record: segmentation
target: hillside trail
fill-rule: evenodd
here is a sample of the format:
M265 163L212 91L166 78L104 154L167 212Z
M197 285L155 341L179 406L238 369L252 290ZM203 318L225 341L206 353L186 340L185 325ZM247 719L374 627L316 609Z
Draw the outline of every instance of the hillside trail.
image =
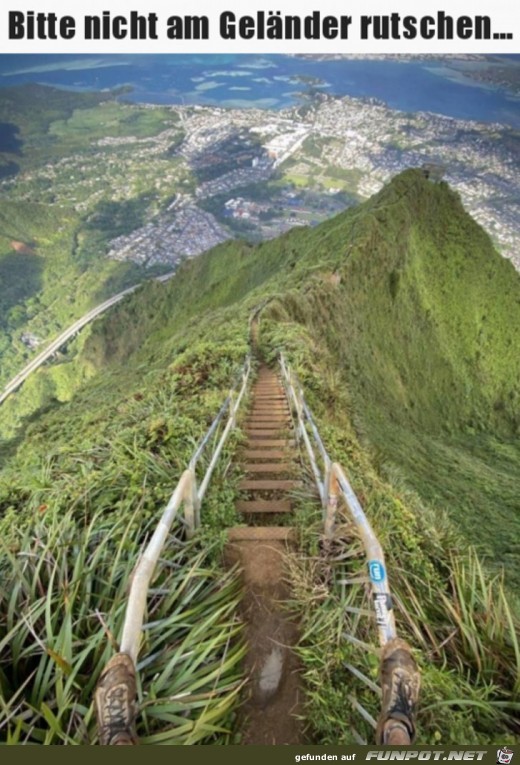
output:
M245 476L239 487L245 499L237 501L237 509L250 525L229 529L225 555L226 564L230 566L238 562L242 570L244 593L240 608L246 627L247 653L245 659L245 673L248 678L238 719L236 732L241 744L302 744L302 693L299 661L293 649L298 640L298 627L282 603L290 598L290 588L285 577L286 559L295 545L295 531L288 525L275 525L293 511L289 492L300 483L293 478L297 472L296 455L291 430L290 414L284 390L277 374L262 363L252 390L252 403L246 421L247 444L240 457Z

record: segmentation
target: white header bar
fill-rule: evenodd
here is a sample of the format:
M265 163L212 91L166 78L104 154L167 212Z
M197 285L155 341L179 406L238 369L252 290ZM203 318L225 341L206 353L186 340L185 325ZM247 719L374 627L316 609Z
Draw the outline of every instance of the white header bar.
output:
M239 3L235 0L178 0L172 3L164 0L137 1L133 4L119 0L90 0L87 6L75 6L68 0L7 0L0 13L0 53L90 53L95 54L170 53L371 54L442 54L511 53L520 52L520 4L504 0L455 0L420 3L409 0L324 0L283 0L267 5L262 0Z

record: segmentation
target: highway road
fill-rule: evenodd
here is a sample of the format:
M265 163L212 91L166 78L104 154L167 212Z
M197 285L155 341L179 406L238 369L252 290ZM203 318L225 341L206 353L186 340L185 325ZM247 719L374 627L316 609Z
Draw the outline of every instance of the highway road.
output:
M24 367L25 368L9 381L0 395L0 405L15 391L19 388L28 377L43 364L60 348L86 325L140 287L142 282L119 293L100 304L89 311L65 330L42 351ZM164 282L170 279L175 273L171 272L154 279L157 281Z

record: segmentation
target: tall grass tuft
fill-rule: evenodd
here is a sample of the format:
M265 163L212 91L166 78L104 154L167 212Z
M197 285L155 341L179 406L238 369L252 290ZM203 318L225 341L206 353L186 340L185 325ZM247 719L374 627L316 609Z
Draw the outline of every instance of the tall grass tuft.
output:
M452 638L446 642L444 650L460 663L461 668L470 668L476 681L501 685L516 693L520 692L520 621L510 606L503 579L503 573L492 578L485 572L482 564L474 549L470 548L467 558L462 560L452 555L451 574L448 593L441 593L441 600L444 611L449 617L454 630Z
M422 686L418 715L418 743L484 744L517 741L519 711L518 618L508 602L508 596L501 577L490 577L473 549L466 554L451 552L451 573L444 589L436 588L428 592L428 584L410 575L401 549L393 549L389 566L399 635L421 650L414 652L421 667ZM353 709L352 700L360 702L373 718L378 718L379 695L348 668L353 667L377 686L379 665L376 625L369 595L364 555L352 527L344 522L338 527L335 541L327 556L305 553L293 560L290 572L295 608L302 615L299 652L306 689L308 732L311 741L322 744L354 743L354 730L367 742L373 741L374 729ZM320 534L321 524L316 521L312 530L316 536Z
M0 611L0 740L8 744L83 744L97 741L91 699L102 668L116 649L124 615L125 594L141 543L150 530L137 513L125 520L98 512L82 525L71 511L62 517L44 512L37 522L7 545L1 541ZM210 561L211 549L200 550L195 542L185 542L178 536L171 536L153 585L141 648L138 733L143 743L164 744L224 743L228 740L230 715L241 684L239 663L242 656L241 627L234 615L240 588L234 571L221 574Z

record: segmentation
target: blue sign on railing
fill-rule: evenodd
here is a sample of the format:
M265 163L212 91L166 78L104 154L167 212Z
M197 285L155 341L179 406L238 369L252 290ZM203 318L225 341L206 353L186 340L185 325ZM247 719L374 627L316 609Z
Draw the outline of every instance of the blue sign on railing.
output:
M382 562L376 560L372 560L368 562L369 575L372 582L376 583L380 583L384 581L386 577L386 573L385 568Z

